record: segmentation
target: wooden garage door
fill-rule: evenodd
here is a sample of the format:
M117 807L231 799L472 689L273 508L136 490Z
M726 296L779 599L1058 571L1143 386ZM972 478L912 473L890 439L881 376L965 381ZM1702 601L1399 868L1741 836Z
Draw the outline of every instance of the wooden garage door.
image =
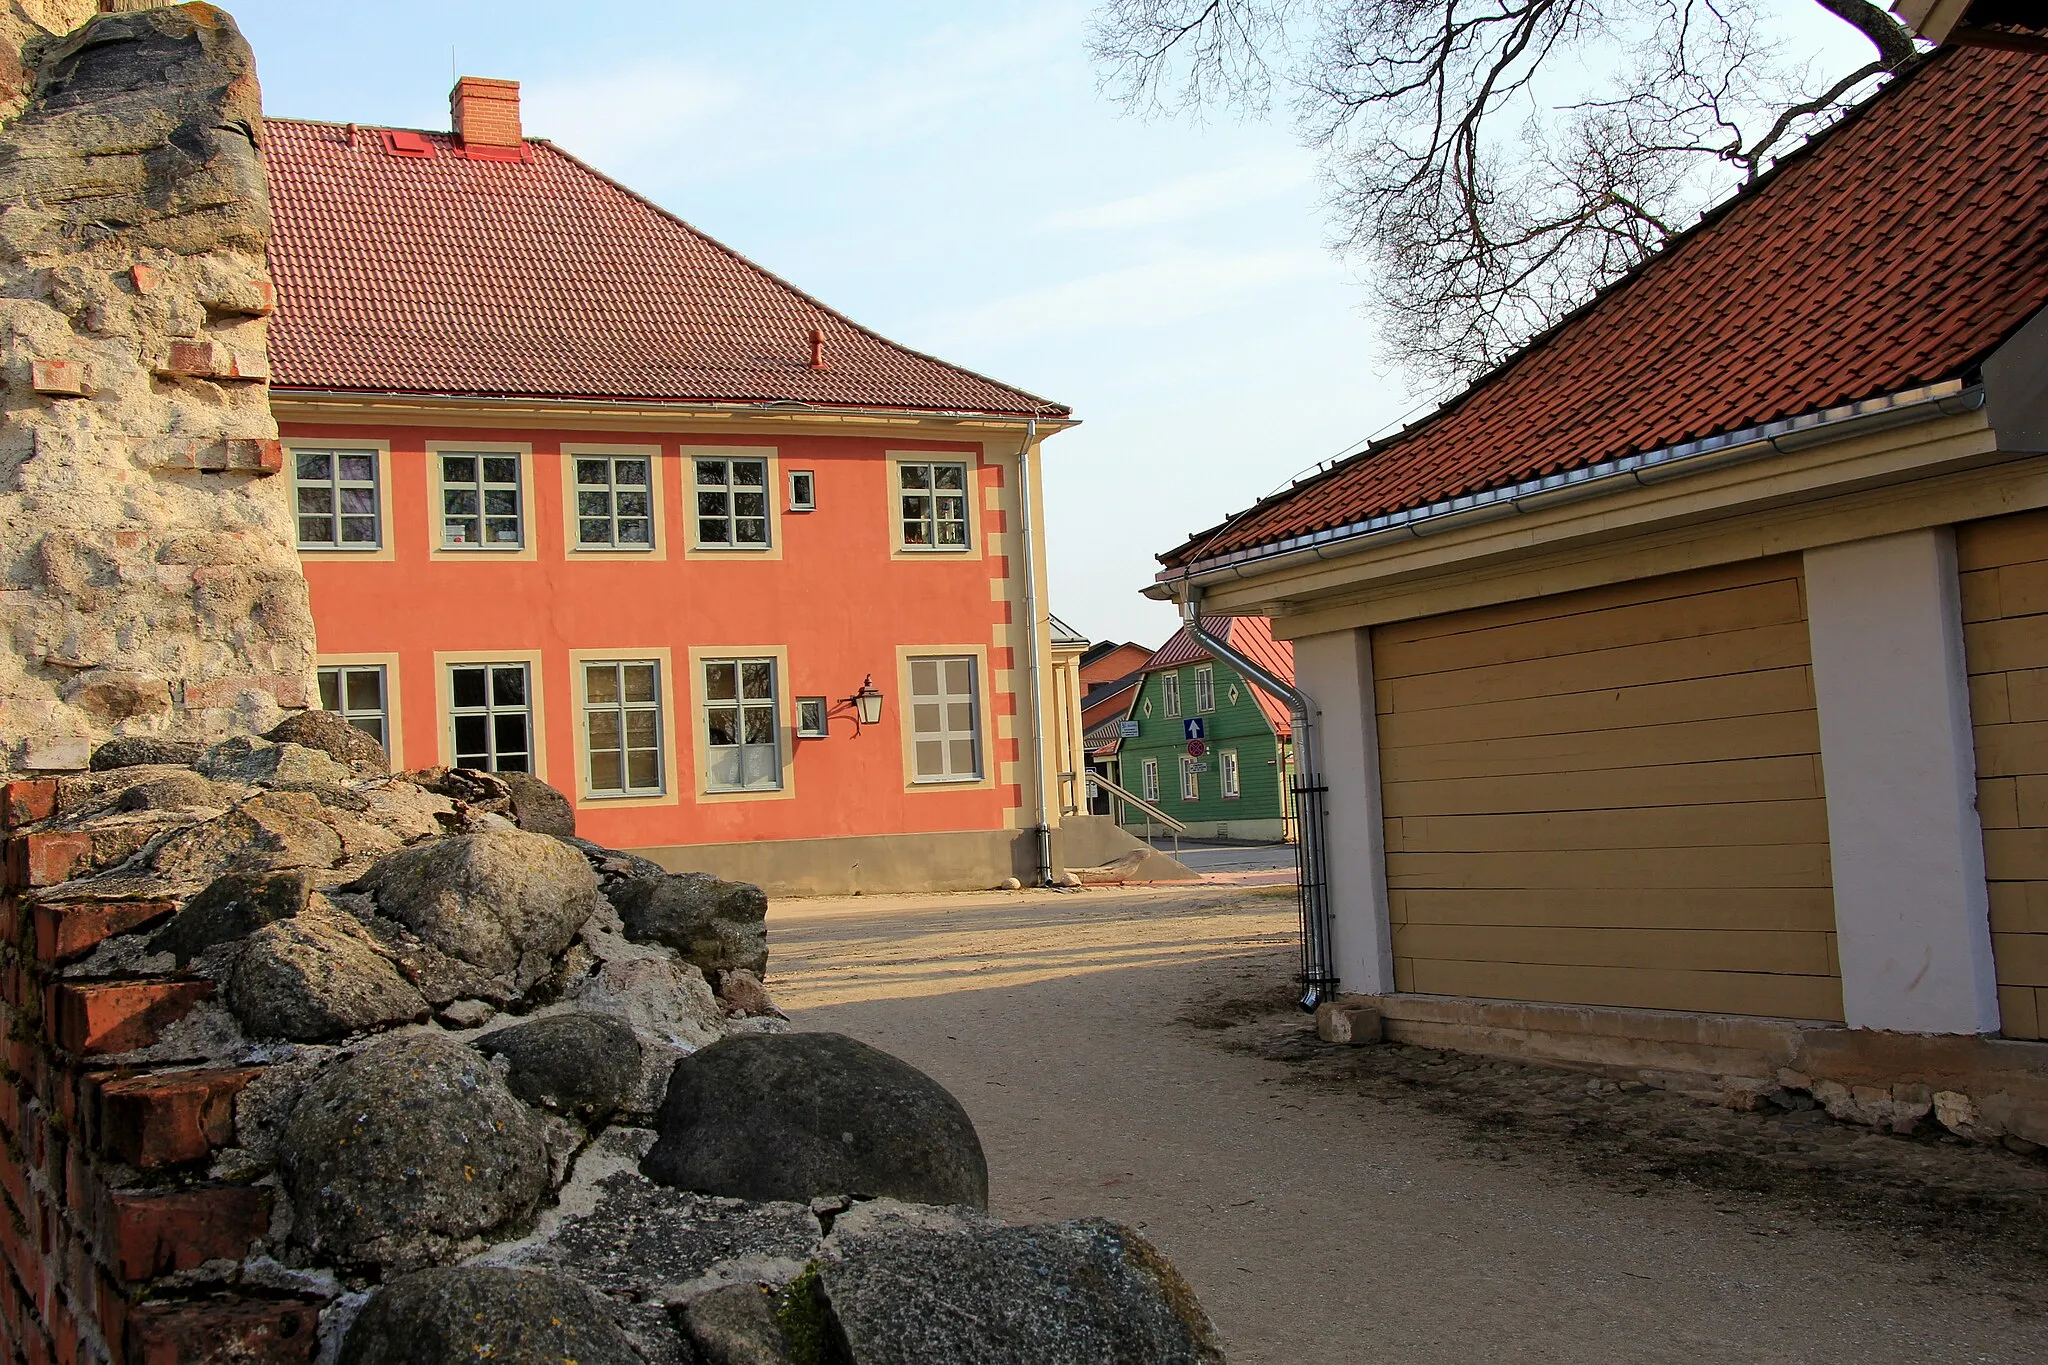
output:
M2048 512L2031 512L1958 526L1957 541L1978 777L1978 802L1984 833L1994 950L2003 1033L2016 1038L2048 1038Z
M1835 1020L1842 1018L1818 736L1799 560L1785 557L1380 627L1373 635L1397 988L1413 992Z

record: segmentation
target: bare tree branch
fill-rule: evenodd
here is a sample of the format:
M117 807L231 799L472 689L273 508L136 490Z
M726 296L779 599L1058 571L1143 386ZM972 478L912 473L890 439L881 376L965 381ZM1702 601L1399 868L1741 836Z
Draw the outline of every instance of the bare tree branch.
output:
M1424 382L1457 380L1483 370L1653 253L1708 204L1754 178L1916 53L1912 38L1875 0L1812 0L1874 47L1876 58L1830 76L1787 63L1766 36L1750 0L1103 0L1090 38L1109 92L1131 109L1167 113L1221 106L1263 113L1284 93L1305 140L1321 153L1335 246L1365 267L1375 286L1375 308L1390 346Z

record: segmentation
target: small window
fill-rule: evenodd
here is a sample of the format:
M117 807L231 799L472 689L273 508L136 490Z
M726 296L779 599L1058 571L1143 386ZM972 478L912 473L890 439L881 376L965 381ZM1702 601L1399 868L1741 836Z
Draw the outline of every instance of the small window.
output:
M494 772L532 772L532 720L528 668L524 663L450 665L450 712L455 766Z
M969 547L968 528L967 469L964 463L903 463L898 465L902 542L907 549L965 550Z
M774 659L708 659L702 665L708 789L714 791L776 790L782 786L776 699L776 665Z
M1237 751L1227 750L1219 754L1219 778L1222 798L1235 799L1241 797L1239 759Z
M1141 763L1142 785L1142 795L1145 800L1156 803L1160 797L1160 783L1159 764L1157 758L1145 758Z
M1181 800L1188 802L1198 801L1200 797L1200 790L1198 761L1190 756L1183 756L1180 761L1181 787Z
M815 478L813 470L794 470L788 474L788 509L793 512L807 512L815 510Z
M910 659L910 719L915 781L920 782L975 781L981 777L981 754L975 660L972 656Z
M796 701L798 737L821 738L828 737L828 699L823 697L798 697Z
M1180 679L1178 673L1165 673L1161 678L1164 713L1166 717L1178 717L1181 713L1181 698Z
M769 544L767 465L766 460L698 458L694 461L699 545L706 548L763 548Z
M1203 665L1197 667L1195 673L1196 709L1198 713L1212 713L1216 709L1213 666Z
M588 790L592 796L659 794L663 789L659 665L652 661L584 663L584 716L588 771Z
M321 710L339 715L350 724L370 735L381 745L389 746L385 669L381 666L339 666L319 668L318 675Z
M380 504L378 481L378 453L373 450L322 450L294 449L294 495L299 547L373 550L381 547Z
M523 545L523 520L519 453L444 453L440 456L443 508L443 545L449 548L516 549Z
M652 549L653 545L652 463L646 456L600 456L575 455L578 548Z

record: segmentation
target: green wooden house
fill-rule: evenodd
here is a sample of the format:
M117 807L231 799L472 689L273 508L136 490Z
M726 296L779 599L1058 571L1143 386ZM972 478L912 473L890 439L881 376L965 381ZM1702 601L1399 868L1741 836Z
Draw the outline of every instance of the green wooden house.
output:
M1138 733L1122 739L1119 751L1121 784L1189 827L1190 837L1281 841L1293 838L1292 807L1288 786L1292 771L1290 722L1287 707L1249 682L1183 629L1165 643L1148 665L1128 714ZM1291 646L1274 639L1264 618L1205 618L1203 628L1285 680L1294 676ZM1125 807L1122 823L1141 834L1147 822L1142 811Z

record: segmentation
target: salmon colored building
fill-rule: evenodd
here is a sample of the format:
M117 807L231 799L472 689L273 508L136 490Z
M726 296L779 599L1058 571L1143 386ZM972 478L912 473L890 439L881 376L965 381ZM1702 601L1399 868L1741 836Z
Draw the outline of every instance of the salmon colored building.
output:
M273 119L265 139L275 208L274 390L320 642L324 704L385 737L396 763L531 771L570 795L589 838L790 892L986 884L1051 875L1065 761L1038 548L1038 443L1072 423L1068 409L884 340L549 144L520 136L516 84L465 79L456 87L452 135Z

